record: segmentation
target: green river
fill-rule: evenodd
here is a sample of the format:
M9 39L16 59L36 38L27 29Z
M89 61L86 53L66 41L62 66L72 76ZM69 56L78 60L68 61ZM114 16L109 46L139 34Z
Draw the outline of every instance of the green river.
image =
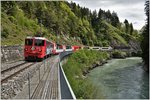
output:
M142 59L138 57L130 57L132 58L120 59L114 59L107 61L109 62L105 64L94 69L87 75L89 80L90 80L95 87L96 87L95 98L100 99L100 98L107 99L145 99L143 98L148 99L149 97L149 77L148 73L144 72L142 68Z

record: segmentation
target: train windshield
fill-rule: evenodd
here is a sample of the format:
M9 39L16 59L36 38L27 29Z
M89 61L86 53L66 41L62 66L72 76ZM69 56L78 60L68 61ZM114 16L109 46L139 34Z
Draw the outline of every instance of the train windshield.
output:
M35 40L35 46L44 46L44 40L36 39Z
M32 46L33 42L33 39L26 39L25 41L25 45Z

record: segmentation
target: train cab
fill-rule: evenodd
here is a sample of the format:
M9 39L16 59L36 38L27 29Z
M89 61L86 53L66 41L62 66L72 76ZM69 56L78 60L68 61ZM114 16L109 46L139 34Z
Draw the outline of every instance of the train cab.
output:
M50 54L51 45L50 47L51 43L45 38L41 37L28 37L25 39L24 54L25 60L39 59L43 59L45 56Z

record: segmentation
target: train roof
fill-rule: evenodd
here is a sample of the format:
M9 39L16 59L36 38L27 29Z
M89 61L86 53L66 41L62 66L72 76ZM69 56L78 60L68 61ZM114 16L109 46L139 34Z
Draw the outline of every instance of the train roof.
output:
M32 38L36 39L45 40L50 41L44 37L26 37L26 39L34 39Z

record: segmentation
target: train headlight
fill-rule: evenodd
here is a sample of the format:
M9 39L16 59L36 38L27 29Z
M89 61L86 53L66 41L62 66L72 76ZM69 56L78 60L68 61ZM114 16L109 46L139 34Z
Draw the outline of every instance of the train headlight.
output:
M39 53L40 52L43 50L39 49Z
M26 51L27 51L27 48L23 49Z
M36 47L32 46L31 50L35 50L35 48Z

